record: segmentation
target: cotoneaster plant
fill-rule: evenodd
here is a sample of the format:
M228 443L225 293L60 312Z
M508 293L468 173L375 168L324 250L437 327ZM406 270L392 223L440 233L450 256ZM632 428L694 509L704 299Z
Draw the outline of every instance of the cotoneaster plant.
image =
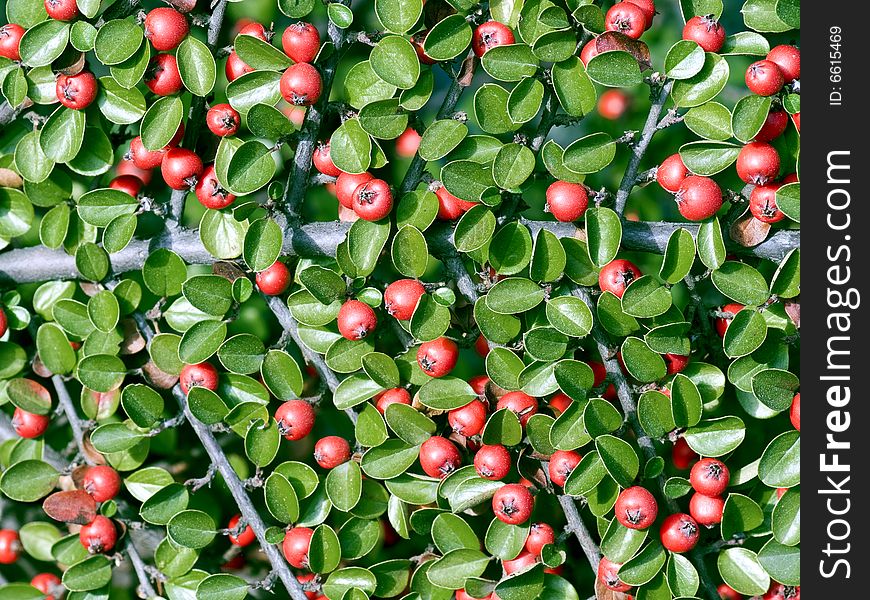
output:
M0 598L103 598L355 600L573 600L581 598L800 598L800 170L800 16L771 0L732 3L632 0L489 2L399 0L304 2L17 0L5 3L0 25L0 558Z

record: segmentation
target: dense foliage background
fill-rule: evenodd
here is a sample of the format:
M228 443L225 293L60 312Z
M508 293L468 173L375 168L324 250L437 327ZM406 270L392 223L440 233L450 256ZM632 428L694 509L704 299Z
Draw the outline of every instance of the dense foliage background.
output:
M625 598L595 577L602 556L621 567L612 587L645 599L740 597L799 598L800 555L799 391L800 185L796 180L770 192L784 219L765 224L748 209L753 189L733 166L745 144L760 135L769 113L786 111L785 130L770 141L780 160L776 180L799 170L799 80L766 97L747 90L746 69L779 44L798 44L800 14L795 0L664 0L640 41L606 30L611 0L395 0L315 2L311 0L172 1L190 27L167 53L177 60L178 86L163 96L153 92L155 41L144 15L163 3L133 0L6 0L5 19L25 29L17 59L0 59L0 424L0 598L230 598L257 597L431 600ZM731 473L714 521L686 554L660 544L659 528L669 515L690 512L690 466L701 456L720 459ZM137 170L128 156L136 137L160 159L171 145L193 150L235 200L226 208L206 208L186 182L170 190L168 169ZM282 32L300 19L317 26L322 43L315 61L323 91L312 107L290 105L279 81L293 62L282 50ZM327 139L334 168L347 173L369 172L391 186L392 208L383 220L363 221L336 201L335 177L311 167L312 156ZM676 152L693 175L716 178L725 204L716 216L692 223L655 179L657 165ZM613 508L622 490L640 485L655 495L659 517L649 529L628 528ZM589 206L575 222L558 222L547 209L546 189L556 180L582 185ZM494 516L492 498L503 486L520 482L535 496L532 518L514 525ZM388 315L383 291L398 279L419 279L426 290L405 322ZM418 348L446 337L456 343L459 360L447 376L430 377L418 362ZM343 336L335 319L350 297L373 308L378 324L360 341ZM59 104L57 79L85 71L96 75L95 100L81 110ZM716 53L682 39L684 23L696 15L716 17L728 36ZM315 408L313 431L290 441L275 410L297 397ZM510 27L516 43L490 48L481 59L471 50L473 31L491 19ZM328 470L312 458L315 443L330 435L348 440L353 456ZM495 481L473 466L480 445L506 447L510 471ZM218 138L206 125L207 108L226 102L242 117L237 134ZM79 541L98 514L109 518L118 538L104 553ZM87 475L104 463L121 474L121 492L101 502ZM287 566L285 532L313 530L304 568ZM601 289L598 273L615 259L630 260L644 274ZM448 413L483 401L486 426L466 437ZM290 268L289 287L254 278L278 260ZM210 363L220 376L180 382L184 366ZM430 454L432 438L450 440L462 466ZM527 551L540 522L554 528L552 543ZM534 400L518 414L499 399L518 390ZM237 33L253 21L275 32L271 41ZM383 406L381 393L406 388L411 403ZM569 461L564 487L552 482L554 457ZM46 14L74 6L78 13L63 22ZM227 75L226 61L242 61L249 72ZM463 209L445 220L445 201ZM599 55L578 57L592 43Z

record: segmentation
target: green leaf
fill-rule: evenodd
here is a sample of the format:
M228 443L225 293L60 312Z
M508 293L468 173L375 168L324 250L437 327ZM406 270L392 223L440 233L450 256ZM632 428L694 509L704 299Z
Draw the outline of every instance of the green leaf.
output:
M176 96L168 96L157 99L149 108L143 117L140 129L140 133L142 144L146 150L154 151L164 148L176 134L184 116L184 108L181 100Z
M715 98L726 85L730 72L728 63L718 55L707 52L705 56L705 61L703 66L697 74L687 79L676 81L673 87L672 96L677 106L688 108L699 106Z
M176 53L178 68L184 86L196 96L206 96L212 91L216 78L216 65L210 49L202 42L192 35L187 35L178 47ZM239 36L242 38L256 42L261 41L251 36Z
M423 4L421 0L376 0L374 4L374 9L379 21L387 31L398 34L403 34L408 32L418 20L422 12Z
M274 220L266 218L257 220L252 223L245 235L243 253L243 257L247 265L255 272L263 271L272 265L280 255L283 244L283 233L280 227Z
M428 263L428 248L426 239L418 229L410 225L405 225L399 229L392 242L391 253L393 264L398 272L407 277L419 278L425 273Z
M766 485L773 487L794 487L800 483L800 433L796 431L787 431L774 438L765 449L761 456L759 467L759 479Z
M754 268L746 264L734 261L729 261L724 263L712 273L711 279L716 288L726 296L738 303L750 306L758 306L764 304L769 296L769 289L765 278Z
M761 595L767 590L770 584L770 578L759 562L756 553L746 548L729 548L719 553L717 560L718 570L724 581L737 592L748 596Z
M620 246L622 231L622 226L618 215L609 208L600 207L587 210L586 215L588 254L593 264L598 267L604 266L615 258Z
M748 142L756 136L764 124L771 107L772 98L759 96L753 94L745 97L738 101L735 106L732 118L732 127L735 137L742 142Z
M705 60L705 54L703 49L695 42L691 40L681 40L672 45L665 58L665 73L669 78L677 80L689 79L697 74L703 68Z
M56 469L50 465L40 460L24 460L9 467L0 477L0 491L11 500L18 502L34 502L49 494L57 484L60 476Z
M536 283L522 277L510 277L497 282L486 296L486 304L489 309L500 314L516 314L530 310L539 304L544 298L544 290Z
M143 29L132 16L124 19L111 20L98 29L94 44L95 55L102 64L109 65L117 65L132 57L143 43Z
M172 517L167 524L167 532L171 540L182 547L198 549L208 546L213 540L216 534L216 526L212 518L204 512L197 510L183 510Z
M621 300L623 312L629 315L640 318L650 318L664 314L671 306L672 300L670 291L651 276L645 275L632 281L625 291Z
M49 19L29 26L20 40L19 51L22 62L32 67L48 66L63 53L69 40L70 25L62 21Z
M724 142L706 141L686 143L680 149L680 155L685 165L692 173L702 176L712 176L724 170L737 160L741 147Z
M701 422L697 425L688 429L685 433L685 438L689 446L697 453L703 456L712 457L722 456L736 449L744 440L746 433L746 428L742 420L735 416L727 416Z
M576 173L586 174L595 173L602 170L613 161L616 153L616 145L613 139L606 133L593 133L577 140L565 148L563 159L565 167ZM592 211L587 211L587 221Z
M69 374L75 368L76 360L75 352L72 348L66 335L61 328L54 324L46 323L38 328L36 340L36 348L44 365L50 372L61 375ZM13 380L6 389L6 394L10 396L16 392L10 391L11 383L22 380Z
M420 63L415 50L409 41L398 35L388 35L379 40L371 52L370 59L371 67L378 76L388 83L400 89L411 89L416 83L420 74Z
M684 122L691 131L704 138L716 141L727 140L733 136L731 124L732 116L728 108L716 102L709 102L700 106L691 109L684 115Z
M40 132L39 142L45 157L58 163L70 162L80 151L84 137L86 116L84 112L74 110L61 106L52 113Z
M359 502L362 494L362 474L358 462L348 461L331 470L326 479L326 493L335 508L346 513L354 508Z
M618 50L614 51L604 52L593 57L587 64L587 71L590 78L597 83L607 87L633 87L642 83L641 72L636 58L627 52Z
M511 44L493 47L486 52L481 60L481 64L486 72L495 79L502 81L519 81L524 78L534 76L539 66L539 61L529 46L522 44Z
M685 228L678 228L669 237L659 274L667 283L676 284L689 274L695 258L695 240Z
M602 435L595 439L595 446L604 465L608 472L621 487L630 487L639 471L639 459L633 448L625 441L611 435Z
M449 60L457 56L470 46L472 32L470 27L462 15L455 14L446 17L433 26L429 31L424 41L425 54L433 60L438 61Z

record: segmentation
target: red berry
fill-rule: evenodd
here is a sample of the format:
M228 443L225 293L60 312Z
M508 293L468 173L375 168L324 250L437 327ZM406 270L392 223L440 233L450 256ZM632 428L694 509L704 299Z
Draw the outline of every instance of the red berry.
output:
M19 51L20 41L25 31L23 27L17 24L11 23L0 27L0 56L1 56L13 61L20 61L21 59Z
M477 598L469 594L464 590L456 590L456 600L498 600L498 598L492 593L482 598Z
M584 65L588 65L589 61L593 58L599 54L597 46L596 38L592 38L584 45L580 54L580 58Z
M678 209L683 217L692 221L701 221L712 217L721 208L723 201L721 189L715 181L708 177L690 175L684 179L675 195Z
M646 19L644 11L638 6L629 2L618 2L609 9L605 16L605 27L607 31L614 31L619 32L633 39L638 39L642 35L646 28Z
M82 488L97 502L105 502L114 498L120 491L121 483L121 479L117 471L112 467L105 465L88 467L84 475L82 483Z
M0 532L0 564L13 564L18 559L21 549L20 539L17 531L9 529L2 529Z
M147 150L142 143L141 138L138 136L131 140L129 155L134 165L138 168L146 170L155 168L161 165L165 153L163 149L159 150Z
M750 65L747 70L745 76L745 82L750 91L760 96L771 96L779 92L784 84L784 78L782 73L777 64L769 60L761 60Z
M416 153L419 147L421 139L422 139L419 133L411 127L408 127L396 140L396 151L397 155L403 158L412 158Z
M719 52L724 44L726 37L725 29L714 19L710 16L696 16L689 19L684 27L682 37L685 40L695 41L705 51L714 53Z
M314 531L306 527L295 527L286 532L282 544L282 550L287 561L295 568L302 569L308 567L308 555L310 544Z
M525 543L526 550L536 556L540 556L544 546L555 543L555 531L548 523L539 522L532 525L528 536Z
M800 432L800 393L797 393L794 397L790 409L790 420L793 426L796 430Z
M662 356L666 363L667 371L667 375L673 375L682 371L688 364L690 360L689 356L675 354L673 353L667 353Z
M485 375L477 375L468 380L468 382L473 391L479 396L484 396L486 392L486 388L490 381L489 377Z
M299 399L293 399L283 403L276 411L275 416L279 432L286 440L295 441L305 438L312 430L315 423L315 413L313 408L309 403Z
M564 487L566 480L582 459L581 455L574 451L557 450L550 457L548 465L548 472L551 480L556 486Z
M598 580L606 587L610 590L617 592L627 592L631 590L631 586L621 581L618 575L619 568L623 565L611 561L604 556L599 563L597 573Z
M698 459L698 454L691 449L684 438L679 438L672 448L672 462L675 468L682 470L688 469L694 461Z
M449 411L448 416L448 421L455 433L468 437L477 435L482 431L486 421L486 415L487 411L485 403L476 399L462 407Z
M209 209L219 210L232 204L237 197L221 187L216 175L214 165L208 165L199 178L195 187L195 193L198 200L203 206Z
M48 15L52 19L62 21L68 21L78 16L79 12L77 6L76 0L44 0L44 6Z
M365 183L374 179L370 173L366 172L359 174L352 174L341 172L336 181L336 195L340 204L346 208L355 210L355 199L354 194L358 187Z
M44 600L54 600L58 599L63 595L64 589L60 578L52 573L41 573L36 575L31 580L29 584L45 595Z
M336 436L327 436L317 441L314 448L314 457L316 462L324 469L332 469L349 460L351 456L351 451L349 443L343 438Z
M695 491L708 496L718 496L724 493L728 485L730 478L730 473L727 467L723 462L713 458L703 458L694 465L690 473L690 482Z
M779 68L783 76L785 83L790 83L800 78L800 50L794 46L786 45L779 45L770 50L766 58L767 60L776 64Z
M508 524L517 525L521 524L528 520L531 515L534 505L534 498L526 487L521 484L507 484L497 490L492 499L492 507L495 514L498 519Z
M376 409L382 414L385 414L388 407L393 404L411 405L411 396L407 389L399 387L384 391L374 397Z
M629 105L629 98L622 90L616 89L611 89L606 91L600 96L597 107L600 116L609 120L618 120L624 115Z
M186 17L172 8L166 7L152 9L147 15L144 22L144 36L150 40L153 47L159 51L167 51L175 49L189 33L189 27Z
M433 65L437 62L426 54L424 46L425 39L428 33L428 30L424 30L413 35L410 40L417 54L419 60L422 64L429 65Z
M517 557L511 560L504 560L502 564L505 574L510 575L525 571L537 564L537 556L529 551L522 551Z
M461 458L458 450L454 444L447 439L439 436L432 436L421 445L419 457L420 464L424 472L431 477L442 479L454 471L461 466Z
M733 316L727 318L721 317L717 317L714 322L714 326L719 336L724 337L728 327L733 317L745 307L743 305L735 303L731 303L726 305L722 308L722 312L731 314Z
M392 193L388 183L381 179L372 179L359 185L353 193L353 209L360 218L369 221L378 221L386 217L392 209L393 202Z
M510 28L500 22L491 20L480 25L474 31L472 42L472 48L475 54L478 58L482 57L488 50L497 46L514 44L515 40L514 35Z
M228 537L231 543L236 546L243 547L250 545L256 538L254 531L250 525L246 525L244 529L239 533L235 535L230 533ZM241 519L241 515L236 514L231 518L228 524L228 529L233 530L237 528Z
M372 331L377 327L377 318L372 308L368 305L357 300L348 300L342 306L339 311L337 319L339 331L348 340L355 341L363 339Z
M556 181L549 186L546 192L546 208L559 222L572 222L582 217L588 207L588 194L583 184L576 184L563 181Z
M690 500L689 507L689 511L692 517L701 525L710 527L721 522L725 503L723 499L719 496L707 496L699 493L695 493Z
M8 328L8 321L5 313L1 307L0 310L0 337L4 336Z
M280 91L284 99L293 106L309 106L315 103L321 95L322 89L322 80L319 72L315 67L307 63L297 63L287 68L280 80Z
M511 465L511 456L507 449L501 445L484 445L476 453L474 459L474 465L477 472L480 477L491 480L500 480L507 476L510 471Z
M97 82L95 76L86 70L74 75L69 75L61 74L56 81L56 95L61 104L73 110L81 110L87 107L96 99L97 93Z
M801 129L800 120L800 112L799 112L792 115L792 120L799 134L800 134L800 127Z
M769 112L761 129L755 136L755 141L760 142L769 142L783 134L788 124L789 117L786 111L778 109L774 109Z
M560 391L550 399L548 403L551 409L557 417L563 413L569 408L573 401L570 397Z
M227 60L225 66L225 74L228 82L232 82L243 75L254 71L254 69L245 63L238 55L234 49L227 57Z
M18 435L23 438L31 439L41 436L47 429L51 418L47 415L39 415L28 412L20 408L16 408L13 414L12 425Z
M425 289L419 281L412 279L402 279L392 283L385 289L384 296L384 305L386 310L390 315L399 320L409 320L412 316L420 299L425 292Z
M196 185L204 169L202 161L197 154L187 148L171 148L164 155L161 167L161 173L166 184L174 190L186 190Z
M778 207L776 200L776 193L782 184L774 183L769 183L766 185L760 185L755 187L750 194L750 201L749 206L751 214L757 219L765 223L775 223L784 219L785 215Z
M315 591L314 590L320 586L315 579L317 574L311 573L302 573L296 575L296 579L302 586L307 599L310 600L314 600L317 598L324 598Z
M126 154L122 160L118 165L116 171L118 176L121 177L128 175L138 178L143 185L149 185L153 177L153 173L151 168L147 169L141 169L133 162L132 157L128 158ZM162 153L160 156L160 162L162 162Z
M175 56L170 54L158 54L150 60L145 77L146 86L155 94L161 96L166 96L175 94L181 91L182 87L182 81Z
M269 41L269 37L266 32L265 28L261 23L251 21L247 23L238 30L238 35L249 35L257 38L263 41Z
M475 350L479 356L485 359L489 352L489 342L483 335L479 335L475 341L474 346Z
M587 364L591 369L593 373L593 387L598 388L604 383L607 376L607 372L606 368L602 363L595 361L587 361Z
M683 162L679 153L675 153L664 160L657 169L656 174L656 179L660 186L671 193L676 193L679 189L683 181L690 174Z
M117 531L113 522L108 518L102 515L97 515L92 522L84 526L80 529L79 536L80 543L87 549L90 554L107 552L113 549L117 540Z
M230 105L226 103L222 103L211 107L208 111L206 117L206 123L210 131L215 135L222 137L235 135L240 127L241 121L240 114Z
M663 546L668 550L675 553L684 553L694 548L697 543L699 536L699 530L697 522L689 515L684 513L676 513L668 516L664 521L660 529L660 536Z
M717 591L719 595L722 600L743 600L743 596L724 583L722 583L717 587Z
M437 189L435 193L439 203L438 218L442 220L452 221L457 219L470 209L476 205L476 203L462 200L453 195L443 186Z
M657 517L658 507L654 496L645 488L638 486L633 486L622 491L619 495L615 504L615 515L618 522L627 528L641 530L646 529L652 525Z
M282 46L286 55L296 63L309 63L313 62L318 52L320 45L320 38L317 30L313 25L300 21L290 25L284 30L282 37Z
M800 586L786 586L783 584L776 582L772 582L769 589L762 598L762 600L800 600Z
M135 198L143 186L143 182L138 177L131 175L121 175L111 180L109 184L109 188L115 189L126 193Z
M266 269L257 273L255 279L258 287L262 293L268 296L276 296L282 294L289 287L291 278L289 270L285 264L281 261L277 261Z
M737 173L744 182L756 185L763 185L777 177L780 169L780 158L775 148L770 144L759 142L750 142L741 149L736 162Z
M502 396L498 401L497 406L497 411L506 408L516 414L519 419L521 425L524 427L533 414L538 413L538 403L537 399L521 391L513 391Z
M604 293L608 291L621 298L629 284L636 279L643 276L639 268L629 261L624 259L615 259L603 267L599 273L599 286Z
M418 349L417 358L418 364L423 371L425 373L431 377L442 377L448 374L455 366L458 360L458 347L452 340L442 337L436 339L422 344Z
M655 5L653 0L624 0L636 5L643 11L646 22L646 27L647 31L651 27L656 11Z
M182 369L179 378L179 385L184 393L188 394L191 389L196 386L203 387L212 391L216 391L218 387L218 373L216 368L208 362L185 365Z
M332 160L330 152L330 141L318 143L312 157L312 162L316 169L321 173L328 176L338 177L342 174L341 170L337 168Z

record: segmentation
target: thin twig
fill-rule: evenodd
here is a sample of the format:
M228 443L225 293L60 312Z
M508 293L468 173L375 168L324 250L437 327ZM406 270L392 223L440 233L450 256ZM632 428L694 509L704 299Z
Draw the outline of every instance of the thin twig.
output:
M58 402L62 409L72 430L74 441L83 460L89 465L94 464L84 446L84 429L80 420L75 406L70 396L62 377L59 375L54 375L50 378L58 398Z
M600 550L598 546L595 542L580 515L573 497L566 495L559 495L558 498L566 518L568 524L567 528L577 539L593 571L597 571L600 560Z
M147 570L147 566L135 546L132 540L132 536L128 536L125 545L124 550L128 557L139 582L139 586L147 599L155 597L158 595L153 587Z

